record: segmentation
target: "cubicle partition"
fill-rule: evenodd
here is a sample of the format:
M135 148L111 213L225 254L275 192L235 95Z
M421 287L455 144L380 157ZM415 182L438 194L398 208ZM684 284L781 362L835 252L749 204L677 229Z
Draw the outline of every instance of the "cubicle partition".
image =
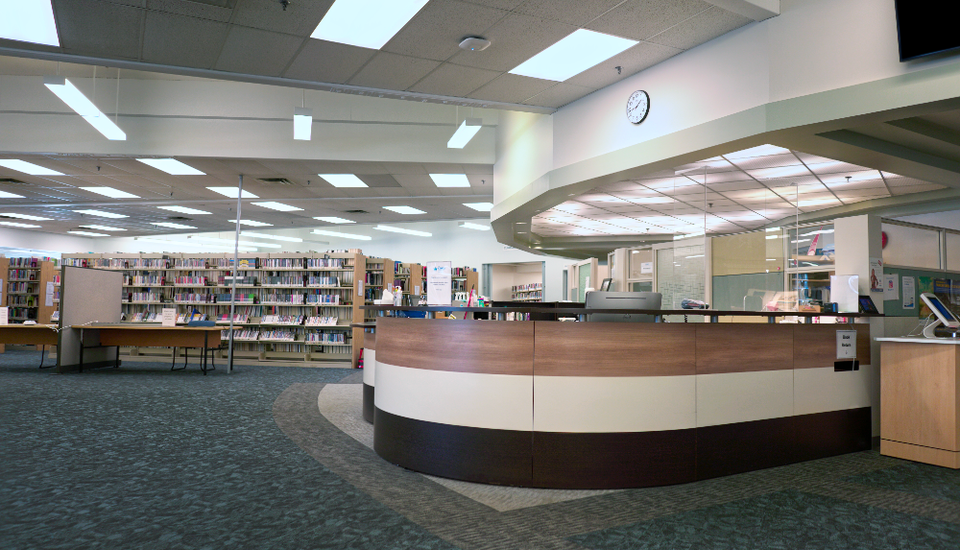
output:
M57 370L61 373L79 371L82 357L84 369L116 365L118 348L112 347L88 347L98 345L99 335L96 331L88 331L84 335L85 341L81 343L81 330L73 327L98 323L116 323L120 322L122 294L123 274L119 271L113 271L64 266L61 275L60 331Z

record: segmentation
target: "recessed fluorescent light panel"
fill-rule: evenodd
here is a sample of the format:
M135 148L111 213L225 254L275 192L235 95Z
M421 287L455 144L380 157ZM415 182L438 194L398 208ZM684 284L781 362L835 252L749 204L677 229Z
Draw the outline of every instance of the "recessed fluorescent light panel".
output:
M319 174L317 175L335 187L342 188L354 188L369 187L355 175L351 174Z
M99 225L92 224L90 225L81 225L78 227L86 229L91 229L105 231L115 231L119 232L123 231L127 231L127 229L118 227Z
M322 235L335 237L339 237L348 239L361 240L367 241L372 240L372 237L368 236L353 234L318 229L314 229L311 233Z
M0 191L0 198L4 198L19 199L26 198L23 196L19 195L2 191Z
M0 222L0 225L12 227L23 228L41 228L42 226L34 224L27 224L15 222Z
M294 124L294 140L304 140L308 141L311 139L312 129L312 110L307 108L295 108L293 120Z
M296 242L298 243L303 242L303 239L296 237L291 237L248 231L241 231L241 235L246 237L290 242Z
M483 231L487 231L492 228L488 225L478 224L470 222L460 222L458 227L469 229Z
M406 234L425 237L431 237L432 233L416 230L408 229L385 225L378 225L372 228L381 231L397 233Z
M140 198L139 196L109 187L99 186L97 187L80 187L82 190L117 199L134 198Z
M425 214L426 212L413 207L405 206L384 206L385 209L401 214L408 215Z
M166 210L185 214L200 215L208 215L212 213L207 211L192 208L188 207L178 206L158 206L157 208Z
M312 38L378 50L382 47L418 13L428 0L336 0L311 35Z
M584 29L578 29L571 34L524 62L508 73L553 81L562 82L636 45L637 41L614 36Z
M72 210L77 213L95 216L114 219L126 218L130 216L110 212L95 210Z
M238 224L253 227L268 227L273 226L273 224L262 222L250 220L245 220L241 219ZM227 220L231 223L237 224L237 220L233 219L234 220Z
M111 120L102 112L66 78L57 76L46 76L43 84L72 109L80 115L99 132L110 140L126 140L126 134Z
M188 175L205 176L205 173L175 159L169 158L158 159L142 158L137 158L139 162L146 164L171 175L181 176Z
M9 169L21 172L29 175L38 176L63 176L64 174L58 171L50 169L17 159L0 159L0 165Z
M325 222L333 224L349 224L356 223L355 221L333 216L328 216L326 217L314 217L314 219Z
M301 208L274 201L268 201L264 202L253 202L250 204L274 210L287 212L292 211L300 211L304 210Z
M470 187L469 181L465 174L430 174L430 178L433 180L437 187L441 188Z
M468 118L462 122L448 142L446 147L451 148L462 149L467 145L478 132L482 125L481 119L477 118Z
M5 217L12 218L29 220L34 221L52 221L52 219L50 218L43 217L24 214L14 213L0 213L0 217Z
M489 212L494 205L490 202L479 202L475 203L462 203L467 207L477 211L484 212Z
M151 224L161 227L175 229L197 229L197 227L188 225L180 224L169 222L151 222Z
M71 234L84 236L93 237L106 237L111 235L100 233L84 231L79 231L73 230L67 233Z
M207 187L207 189L214 192L230 198L237 198L238 194L239 188L235 187ZM258 196L245 190L242 193L240 198L259 198Z
M50 0L31 0L27 1L11 0L1 0L0 5L0 38L5 39L59 47L60 43Z

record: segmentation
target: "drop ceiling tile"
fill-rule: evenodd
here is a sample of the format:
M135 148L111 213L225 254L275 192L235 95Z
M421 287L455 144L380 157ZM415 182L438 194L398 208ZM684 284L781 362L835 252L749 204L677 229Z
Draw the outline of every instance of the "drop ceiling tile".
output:
M55 11L59 21L69 21L69 24L62 24L58 27L61 44L64 53L110 58L138 59L142 10L118 5L113 5L93 0L56 0Z
M375 174L373 175L358 175L359 178L371 188L397 188L401 187L400 183L393 177L387 174Z
M579 27L589 22L623 2L623 0L595 0L588 2L580 0L528 0L517 8L517 12L541 18L564 22Z
M238 0L234 13L232 24L304 37L308 37L315 29L332 4L334 0L320 0L291 2L285 9L276 1L268 2L261 0Z
M664 45L686 50L692 48L738 28L753 22L751 19L722 9L717 6L709 10L665 30L661 33L648 38L649 41Z
M294 36L236 26L232 26L223 46L215 68L219 70L241 73L274 76L278 76L289 64L305 39Z
M919 179L895 175L884 172L884 178L887 184L891 187L922 185L927 185L931 183Z
M187 1L179 0L147 0L147 8L152 11L165 12L221 22L230 22L237 0L226 0L222 2Z
M505 73L472 93L468 96L477 99L510 103L520 103L554 85L553 82L522 76Z
M378 52L374 50L319 40L310 40L299 53L283 75L285 78L335 83L346 83L369 60Z
M142 60L150 63L205 68L211 68L216 62L227 35L228 26L223 23L170 14L154 12L147 12L144 25Z
M512 70L523 62L575 31L577 26L514 13L508 15L484 33L483 37L491 41L491 47L479 52L461 50L449 60L456 64L503 72Z
M711 4L698 0L629 0L586 25L587 29L637 40L645 40L711 8Z
M682 50L657 44L642 42L625 51L604 61L585 71L568 79L565 83L598 89L602 88L626 78L682 52ZM622 68L619 74L616 69L617 65ZM651 104L651 109L656 108Z
M348 82L353 85L396 90L406 90L441 64L436 61L405 56L380 51Z
M922 185L900 186L891 188L891 190L895 196L931 191L935 191L945 189L945 187L937 184L926 184Z
M819 175L836 174L844 174L848 172L858 172L867 170L867 168L861 166L840 161L828 160L826 162L810 163L808 166L812 172Z
M727 192L734 191L754 189L759 189L763 187L761 184L751 179L745 179L747 180L732 181L717 183L709 183L709 189L726 194Z
M487 70L461 66L450 63L445 63L409 88L410 90L423 93L452 96L464 97L493 80L499 73Z
M566 83L558 83L542 92L524 101L523 104L554 108L559 108L565 105L581 98L595 91L595 88L584 87Z
M460 51L458 44L466 36L483 36L486 31L509 12L454 0L432 0L380 50L387 52L414 57L444 61Z

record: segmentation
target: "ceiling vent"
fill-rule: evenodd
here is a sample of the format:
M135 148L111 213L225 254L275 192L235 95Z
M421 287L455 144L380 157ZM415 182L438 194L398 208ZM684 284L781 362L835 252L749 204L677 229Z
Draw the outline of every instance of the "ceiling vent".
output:
M295 183L285 178L257 178L257 181L261 182L268 185L282 185L286 186L295 185Z
M352 210L348 210L344 211L344 213L353 214L369 214L369 212L361 209L356 209Z

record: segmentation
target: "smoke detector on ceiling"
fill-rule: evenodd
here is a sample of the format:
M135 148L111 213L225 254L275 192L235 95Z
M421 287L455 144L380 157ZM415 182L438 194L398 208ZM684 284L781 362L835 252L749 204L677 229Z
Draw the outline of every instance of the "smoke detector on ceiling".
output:
M459 43L459 48L470 51L483 51L491 45L490 41L481 37L473 36L468 36Z

